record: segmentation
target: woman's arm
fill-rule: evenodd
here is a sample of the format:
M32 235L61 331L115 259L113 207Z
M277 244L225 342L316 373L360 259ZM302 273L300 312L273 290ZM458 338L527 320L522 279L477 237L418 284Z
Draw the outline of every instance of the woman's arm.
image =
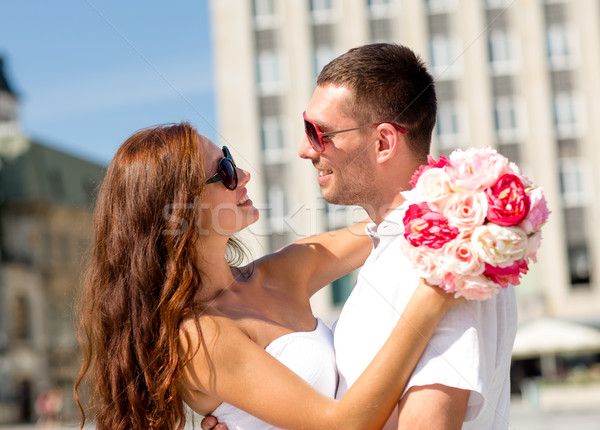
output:
M368 221L366 220L345 228L320 234L299 240L282 248L274 253L260 259L256 262L261 265L267 277L278 285L292 285L298 288L306 288L306 294L310 297L320 289L331 282L362 266L372 248L372 242L365 232L365 227Z
M293 429L373 429L382 427L399 399L410 376L434 331L449 307L459 302L437 288L428 286L421 282L387 341L371 363L340 401L330 399L317 391L253 342L233 324L221 323L215 320L203 326L204 342L184 370L182 387L187 399L206 395L231 404L275 426ZM209 412L198 410L202 415Z

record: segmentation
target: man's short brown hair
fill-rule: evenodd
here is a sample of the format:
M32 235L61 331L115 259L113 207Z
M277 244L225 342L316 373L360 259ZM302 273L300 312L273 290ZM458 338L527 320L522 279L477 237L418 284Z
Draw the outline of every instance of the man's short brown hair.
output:
M354 48L333 60L323 68L317 80L317 86L335 85L345 87L351 91L353 97L348 106L348 115L355 117L357 121L367 123L392 122L400 125L410 131L405 136L413 153L421 157L428 153L433 129L436 120L437 104L433 79L427 70L423 61L410 49L401 45L386 43L377 43Z

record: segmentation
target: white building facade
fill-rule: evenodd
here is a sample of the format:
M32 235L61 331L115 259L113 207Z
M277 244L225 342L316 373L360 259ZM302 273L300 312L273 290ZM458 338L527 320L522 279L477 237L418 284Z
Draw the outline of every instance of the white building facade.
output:
M432 148L433 155L447 154L457 148L492 146L518 164L535 183L543 186L552 212L536 263L517 290L522 322L543 315L600 323L600 241L598 187L600 180L599 130L592 125L600 118L600 3L596 0L220 0L211 2L214 51L219 142L232 148L240 166L244 166L253 176L248 192L263 216L246 240L256 257L273 250L297 238L347 224L365 216L361 210L329 206L321 199L312 164L295 155L304 133L301 115L310 98L319 72L326 63L354 46L383 41L407 45L423 57L435 79L438 98L438 117ZM352 285L352 274L323 291L314 301L315 312L331 322Z

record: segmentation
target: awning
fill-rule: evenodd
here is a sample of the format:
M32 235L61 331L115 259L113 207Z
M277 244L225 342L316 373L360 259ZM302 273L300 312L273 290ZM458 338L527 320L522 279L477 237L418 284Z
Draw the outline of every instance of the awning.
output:
M536 320L522 324L518 328L512 354L513 358L529 358L548 354L569 353L600 352L600 330L583 325L559 319L549 318L541 318Z

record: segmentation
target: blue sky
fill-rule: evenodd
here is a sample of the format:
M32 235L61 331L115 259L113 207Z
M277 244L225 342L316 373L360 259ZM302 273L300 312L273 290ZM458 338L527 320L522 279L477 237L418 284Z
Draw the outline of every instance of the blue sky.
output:
M6 74L13 88L20 96L20 121L26 134L48 145L99 163L107 164L120 144L136 130L155 124L188 120L201 132L215 141L216 135L216 119L214 113L214 103L211 36L207 0L182 0L171 2L152 0L52 0L18 0L0 2L0 54L4 58Z

